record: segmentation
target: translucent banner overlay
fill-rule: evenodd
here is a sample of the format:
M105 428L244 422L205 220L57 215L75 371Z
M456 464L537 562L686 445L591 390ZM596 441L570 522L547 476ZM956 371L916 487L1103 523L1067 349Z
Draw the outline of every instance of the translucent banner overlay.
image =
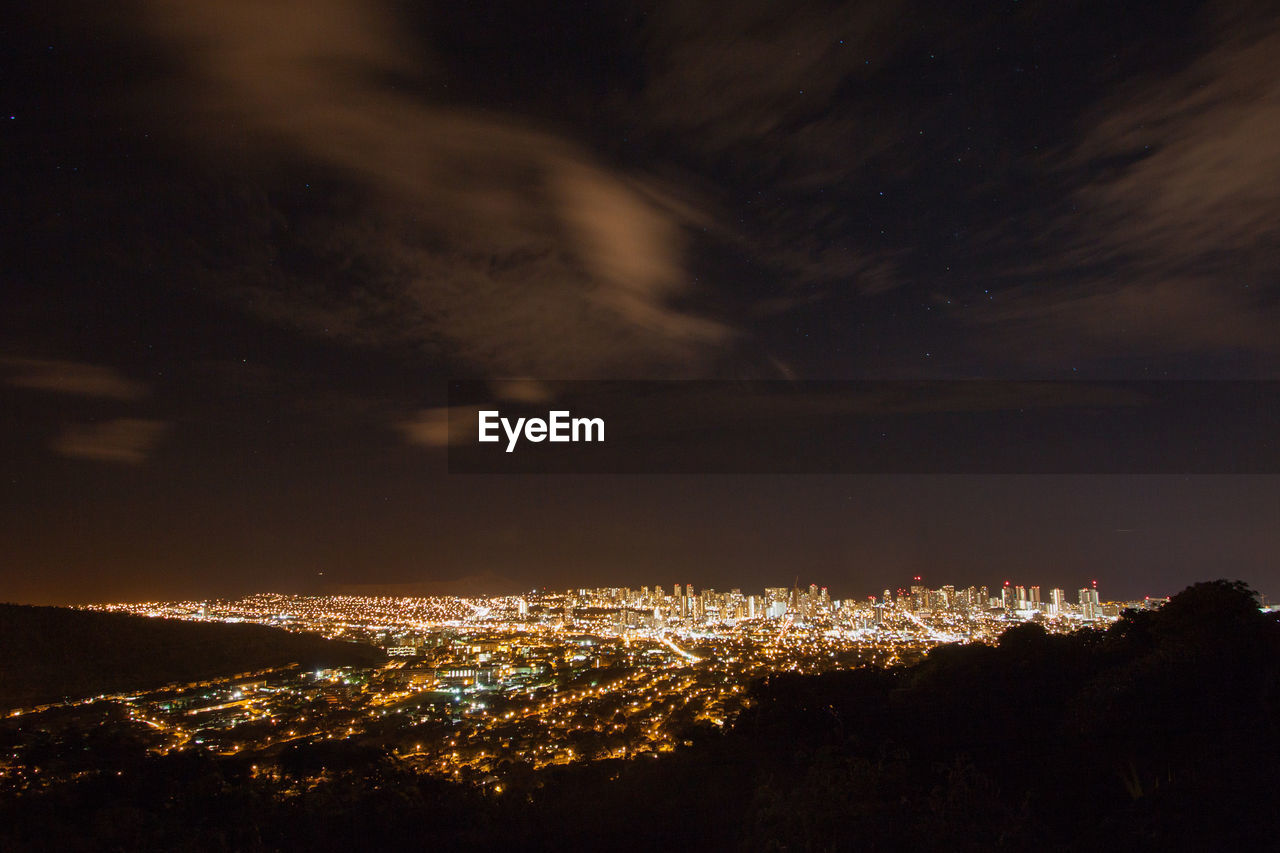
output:
M441 414L441 444L447 444L449 472L461 474L770 474L1280 474L1280 382L868 381L834 382L622 381L467 381L450 382L448 408Z

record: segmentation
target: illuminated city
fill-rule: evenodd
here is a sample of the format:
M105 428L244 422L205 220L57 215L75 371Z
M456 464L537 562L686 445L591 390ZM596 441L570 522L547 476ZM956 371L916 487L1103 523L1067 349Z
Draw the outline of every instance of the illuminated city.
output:
M116 709L149 730L156 753L196 746L224 755L278 750L287 743L341 739L397 742L396 756L417 770L501 789L503 776L555 764L650 755L674 750L692 725L722 726L741 709L752 681L777 672L815 673L861 665L892 666L917 660L938 643L991 643L1010 626L1033 620L1053 633L1108 625L1125 608L1155 607L1160 601L1101 603L1094 585L1079 590L1070 602L1064 590L1005 584L993 595L987 587L929 589L917 578L910 587L863 598L832 599L826 587L771 587L757 594L680 585L583 589L488 598L252 595L238 600L102 605L95 609L171 619L262 624L382 647L388 658L383 666L305 671L295 665L226 679L74 703L85 714L107 714ZM10 716L50 711L43 707L11 710Z

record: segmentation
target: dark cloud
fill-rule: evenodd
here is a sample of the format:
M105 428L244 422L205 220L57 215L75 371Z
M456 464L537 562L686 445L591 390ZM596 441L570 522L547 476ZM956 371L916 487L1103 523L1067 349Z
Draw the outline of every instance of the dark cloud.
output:
M1042 265L1016 273L1037 283L1019 285L978 316L1002 324L1017 341L1035 340L1045 357L1056 358L1067 345L1098 355L1117 353L1207 352L1218 348L1277 352L1280 316L1274 271L1280 264L1280 81L1275 60L1280 51L1280 18L1219 16L1206 24L1212 45L1177 75L1132 79L1090 114L1081 140L1060 168L1089 177L1071 194L1072 209L1050 227L1044 247L1053 253Z
M52 450L60 455L72 458L137 465L146 461L148 455L169 427L163 421L129 418L120 418L100 423L67 425L51 446Z
M777 177L810 185L846 178L850 170L894 143L878 116L858 114L857 88L880 72L880 63L901 45L900 3L856 4L802 3L783 6L763 0L723 5L672 2L660 4L648 23L650 73L645 93L647 113L656 127L677 134L694 150L716 155L729 151L751 154L752 178L766 180Z
M1280 76L1276 72L1276 58L1280 48L1280 19L1221 22L1215 45L1176 78L1136 82L1103 106L1099 120L1089 130L1075 154L1076 162L1132 161L1081 189L1079 197L1106 225L1100 251L1117 253L1157 267L1201 269L1204 261L1280 247L1280 117Z
M685 230L699 218L696 208L648 178L613 171L576 143L513 118L442 105L416 91L431 80L431 66L399 36L396 18L383 5L340 0L262 4L243 0L180 9L168 3L148 4L148 27L181 59L189 78L169 103L187 113L202 142L225 146L236 142L325 165L362 185L364 206L310 247L343 277L359 266L365 280L341 294L322 280L283 281L277 276L240 276L247 304L266 316L365 343L413 341L439 345L480 371L583 375L630 369L692 369L732 335L727 327L678 307L692 285L684 268Z
M720 180L728 211L717 222L717 235L744 256L757 260L781 293L767 295L752 313L772 314L788 304L808 304L840 293L878 294L899 285L892 252L885 253L862 233L859 221L873 214L865 200L851 198L861 185L878 178L865 170L901 140L904 120L899 104L886 103L882 94L884 65L914 32L902 26L902 3L856 4L746 2L726 5L671 2L659 4L647 20L645 36L647 71L642 104L649 132L663 138L691 168Z
M136 400L149 393L146 385L129 379L111 367L67 361L26 358L1 358L0 364L8 373L5 382L11 386L86 397L106 398L120 400Z
M478 405L465 406L446 406L423 409L395 425L408 444L421 447L440 448L474 443L478 412L484 407Z

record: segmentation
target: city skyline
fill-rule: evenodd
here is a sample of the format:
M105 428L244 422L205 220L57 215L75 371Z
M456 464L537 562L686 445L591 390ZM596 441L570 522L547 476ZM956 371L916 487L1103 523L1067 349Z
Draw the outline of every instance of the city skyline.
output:
M783 633L794 628L891 631L891 622L911 635L916 627L927 633L912 639L942 642L990 641L1013 624L1050 619L1055 630L1066 631L1117 620L1125 609L1147 610L1169 601L1165 596L1122 601L1101 600L1096 580L1068 595L1062 587L1043 590L1037 585L1014 585L1007 580L1001 587L944 585L932 590L917 576L908 587L882 590L881 595L837 597L818 584L763 588L763 593L697 588L692 583L629 587L572 588L563 590L535 589L507 596L407 596L254 594L233 599L109 603L85 606L89 609L183 620L250 622L319 633L333 640L360 626L359 640L389 648L400 644L404 634L394 634L389 625L407 631L498 624L508 627L550 625L561 630L581 628L620 634L636 631L658 637L667 632L702 628L708 637L720 630L783 625ZM930 633L916 615L969 616L968 634Z

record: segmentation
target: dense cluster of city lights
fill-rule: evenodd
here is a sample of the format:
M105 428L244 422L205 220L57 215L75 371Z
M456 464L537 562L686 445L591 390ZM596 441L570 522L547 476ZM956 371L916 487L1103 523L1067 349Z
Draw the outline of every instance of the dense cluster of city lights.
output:
M1068 604L1064 591L1005 585L993 596L983 587L929 589L918 584L866 598L832 600L824 587L767 588L761 596L689 586L577 589L485 598L409 598L259 594L239 599L97 605L94 609L173 619L257 623L379 646L389 655L384 665L312 671L294 665L217 680L9 711L10 721L63 713L85 719L120 712L157 753L200 747L225 756L255 756L262 773L282 774L279 758L292 743L334 742L393 744L396 757L423 772L500 788L506 776L559 763L655 755L673 750L701 727L722 727L748 700L752 681L779 672L813 673L863 664L891 665L916 659L941 642L990 642L1010 626L1031 619L1056 632L1107 622L1125 607L1149 607L1158 602L1100 603L1093 585L1085 588ZM22 770L20 750L0 770L12 784L33 785L36 776Z

